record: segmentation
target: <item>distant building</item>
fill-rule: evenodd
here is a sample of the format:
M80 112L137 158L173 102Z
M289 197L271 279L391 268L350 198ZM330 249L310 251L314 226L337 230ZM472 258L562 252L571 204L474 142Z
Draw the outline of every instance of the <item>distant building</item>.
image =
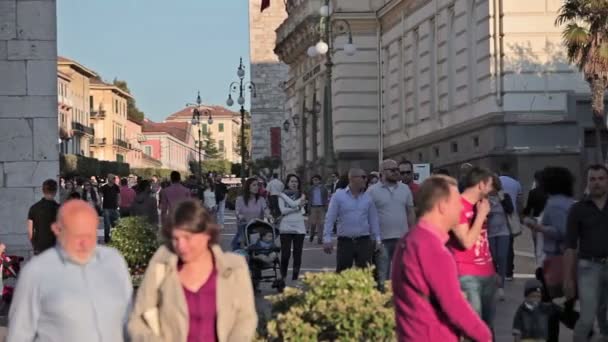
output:
M191 125L187 122L174 122L156 123L145 119L142 125L142 133L146 140L141 142L143 153L157 160L160 160L163 168L184 172L190 172L189 163L198 159L197 151L195 147L195 140L191 133Z
M132 168L161 168L163 163L159 160L154 158L151 155L144 152L145 147L141 144L146 141L146 137L142 132L142 126L140 123L127 119L126 126L126 137L130 150L126 156L126 161L130 166Z
M236 163L240 162L240 147L238 143L238 138L240 134L241 123L240 114L229 110L223 107L210 105L211 106L202 106L201 110L201 133L210 132L211 136L215 141L217 147L223 159ZM192 108L185 108L169 116L165 121L166 123L179 122L183 122L190 123L192 119ZM191 133L198 141L198 125L191 125ZM210 114L213 122L209 125L209 114ZM205 143L203 135L203 147Z
M127 100L133 96L114 85L105 83L97 78L92 78L90 86L91 99L90 102L92 124L95 131L95 137L91 139L91 156L100 160L127 162L126 157L130 150L129 143L126 136L127 116Z
M90 156L90 152L89 143L94 134L90 120L90 109L89 78L98 77L96 73L90 69L73 60L63 57L58 57L57 85L58 89L58 122L59 136L61 141L60 146L60 151L65 154L75 154L85 156Z

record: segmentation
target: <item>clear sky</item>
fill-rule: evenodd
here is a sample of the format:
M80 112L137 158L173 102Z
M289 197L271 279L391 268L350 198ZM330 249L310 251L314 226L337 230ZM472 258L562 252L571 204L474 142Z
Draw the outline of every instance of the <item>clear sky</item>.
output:
M58 54L73 59L99 73L103 79L110 82L116 77L127 81L140 109L152 120L159 121L183 107L187 102L194 102L199 89L204 103L225 105L229 83L237 79L236 72L241 55L247 68L247 78L249 65L248 0L58 0ZM237 110L236 105L231 109Z

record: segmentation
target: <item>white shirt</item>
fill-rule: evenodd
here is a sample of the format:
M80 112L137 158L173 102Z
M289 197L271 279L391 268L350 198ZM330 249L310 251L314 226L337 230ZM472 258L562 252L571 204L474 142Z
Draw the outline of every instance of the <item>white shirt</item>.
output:
M267 190L270 194L272 196L278 196L282 193L284 189L284 185L280 180L275 178L270 181L267 186Z

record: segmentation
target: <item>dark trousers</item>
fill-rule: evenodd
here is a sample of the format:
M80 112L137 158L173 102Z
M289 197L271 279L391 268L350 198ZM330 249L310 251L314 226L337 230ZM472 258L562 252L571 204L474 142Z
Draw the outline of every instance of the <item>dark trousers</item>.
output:
M513 278L514 272L514 239L513 235L510 235L510 244L508 254L508 265L506 277Z
M292 279L297 281L301 265L302 257L303 246L305 235L303 234L280 234L281 248L281 275L284 280L286 277L289 263L292 252L292 243L293 245L293 264Z
M368 235L363 237L354 238L344 237L338 237L337 248L337 267L336 271L339 272L351 268L354 262L356 267L361 268L367 267L372 264L374 247L372 241Z
M268 199L268 206L272 216L275 218L277 218L281 216L280 208L279 207L278 200L279 196L275 195L271 195Z
M564 303L564 308L562 312L554 314L549 317L548 326L548 335L547 342L559 342L560 322L570 329L574 329L575 325L579 318L579 313L575 311L574 307L576 303L576 299L570 299ZM543 286L542 301L546 303L552 303L552 299L549 295L546 286L542 267L536 270L536 278L540 281Z

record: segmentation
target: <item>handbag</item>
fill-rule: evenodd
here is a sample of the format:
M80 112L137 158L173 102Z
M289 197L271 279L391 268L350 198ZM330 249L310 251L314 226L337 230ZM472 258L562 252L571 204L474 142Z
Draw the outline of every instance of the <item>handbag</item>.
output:
M558 255L556 256L547 256L543 262L543 274L545 285L548 295L552 298L558 298L563 296L563 255Z
M506 216L508 226L512 236L514 237L518 236L522 234L522 227L521 222L517 213L514 212Z

